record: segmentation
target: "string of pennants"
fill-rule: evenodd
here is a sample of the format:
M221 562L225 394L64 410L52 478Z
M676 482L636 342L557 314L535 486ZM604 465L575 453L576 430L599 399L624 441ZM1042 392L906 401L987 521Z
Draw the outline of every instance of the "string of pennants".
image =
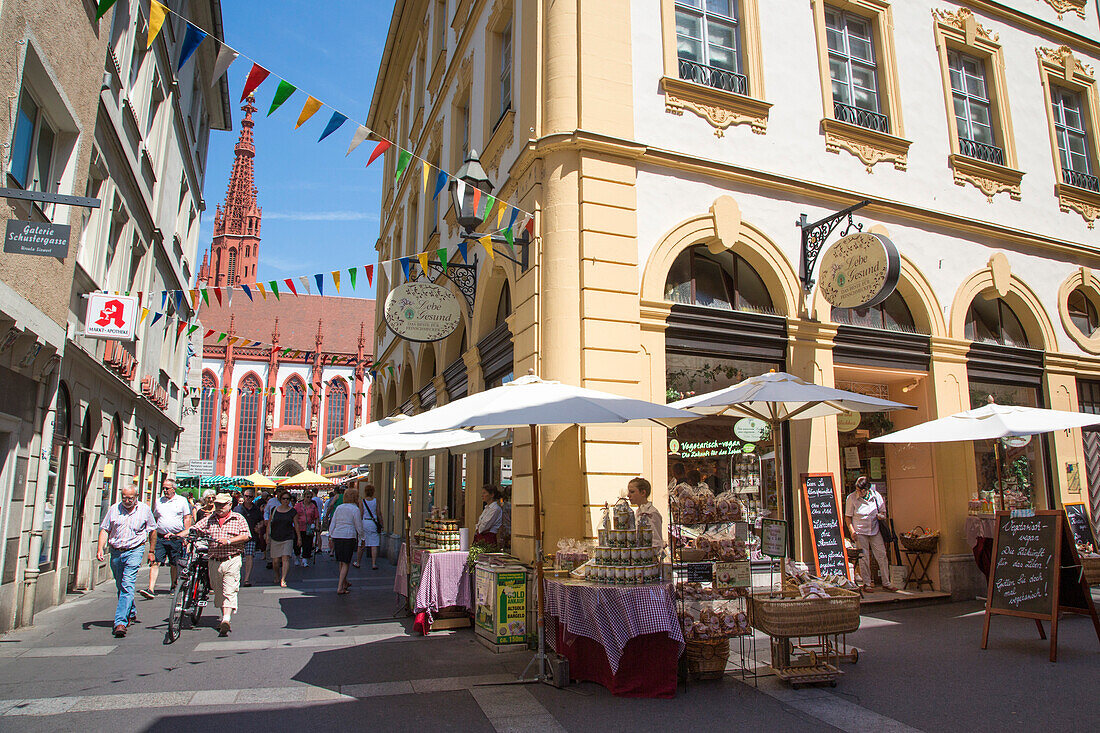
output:
M461 200L465 200L467 184L453 175L359 123L353 134L345 158L369 138L375 144L366 163L367 168L392 147L396 151L395 188L404 175L420 167L422 192L426 196L430 186L433 200L454 180ZM526 231L533 236L533 215L474 186L471 194L475 211L483 221L490 222L495 208L495 230L477 238L491 260L495 259L492 236L502 236L513 253L516 233ZM235 61L241 58L253 62L240 97L242 102L270 78L279 79L267 116L271 115L300 90L297 86L280 77L273 77L269 69L222 42L216 41L219 45L212 76L212 85L217 83ZM151 47L162 28L168 14L174 15L185 23L186 29L176 66L177 72L185 65L208 35L182 15L157 0L149 0L147 46ZM317 141L323 141L343 126L350 119L338 109L308 94L295 124L295 129L300 128L324 106L333 112ZM409 279L411 266L417 261L426 272L428 257L439 256L445 270L449 260L446 249L439 249L377 263L391 279L393 263L400 263L405 279ZM109 11L117 0L97 0L97 20ZM457 246L463 262L467 261L467 244L463 242ZM323 273L313 275L323 296ZM297 295L293 279L288 278L283 281ZM273 280L268 283L278 298L278 283ZM339 291L338 271L333 271L335 288ZM252 285L264 293L262 283ZM305 282L310 276L298 276L299 281ZM245 289L251 300L250 289Z
M191 388L190 393L198 392L204 398L235 393L241 395L275 395L276 387L267 388L239 387L213 387ZM332 386L332 381L317 388L311 383L307 385L309 392L329 391ZM367 392L351 393L351 396L367 396ZM286 387L277 388L281 395L285 395Z

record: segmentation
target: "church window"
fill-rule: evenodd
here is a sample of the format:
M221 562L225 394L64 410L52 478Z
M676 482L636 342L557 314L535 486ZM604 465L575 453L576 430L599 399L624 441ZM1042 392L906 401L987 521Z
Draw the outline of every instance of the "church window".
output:
M234 472L238 475L247 475L257 470L257 440L259 428L261 386L255 375L249 374L240 384L238 398L238 417Z
M341 379L334 379L328 386L326 398L326 420L325 441L326 445L346 432L348 408L348 394L347 383Z
M286 383L283 391L282 422L283 426L303 426L303 409L305 392L303 384L299 377L293 376Z
M215 436L217 420L216 418L218 398L217 389L217 382L213 374L209 371L204 371L202 378L202 389L200 406L200 458L204 460L216 460L216 440Z

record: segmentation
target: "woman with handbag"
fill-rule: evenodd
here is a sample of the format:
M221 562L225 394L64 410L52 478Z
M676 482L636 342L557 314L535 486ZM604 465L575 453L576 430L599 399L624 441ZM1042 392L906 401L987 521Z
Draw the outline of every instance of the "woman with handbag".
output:
M889 577L889 566L883 533L880 529L880 524L886 524L886 513L885 500L874 488L866 476L859 476L855 482L855 490L848 495L845 502L845 519L849 534L856 542L861 551L859 565L861 580L861 590L869 590L874 583L870 567L870 558L873 551L882 579L883 590L894 592L899 590L891 584Z
M377 562L380 543L380 536L383 530L383 526L380 518L377 499L375 497L375 489L373 485L368 483L363 487L363 501L362 499L364 536L358 551L356 567L360 564L365 550L369 547L372 560L372 569L378 569Z

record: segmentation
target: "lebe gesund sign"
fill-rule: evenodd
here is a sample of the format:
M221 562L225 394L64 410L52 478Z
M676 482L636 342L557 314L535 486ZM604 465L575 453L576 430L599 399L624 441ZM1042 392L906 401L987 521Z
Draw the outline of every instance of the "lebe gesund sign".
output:
M821 260L819 280L819 286L826 301L837 308L866 308L883 302L896 288L900 272L900 260L896 247L887 237L876 233L862 232L841 238L827 250Z
M384 305L384 317L388 328L399 337L416 342L432 342L444 339L456 329L461 320L460 302L451 292L442 286L427 282L409 282L398 286L389 293Z

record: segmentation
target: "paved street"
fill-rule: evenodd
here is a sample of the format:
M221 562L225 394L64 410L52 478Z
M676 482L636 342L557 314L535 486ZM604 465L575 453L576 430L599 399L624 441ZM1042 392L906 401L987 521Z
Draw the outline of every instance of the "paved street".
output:
M261 563L255 587L243 589L242 606L229 639L219 639L210 619L172 645L162 644L168 594L138 604L141 623L123 640L109 635L114 591L107 586L38 616L36 626L0 638L0 729L18 731L94 729L113 730L285 730L297 725L410 730L516 731L611 731L715 725L784 730L975 730L1043 726L1050 730L1079 729L1100 714L1095 688L1100 648L1086 619L1064 618L1058 664L1051 665L1030 621L995 618L989 651L979 650L982 615L978 603L949 604L876 612L849 641L862 650L858 664L845 664L839 687L790 690L771 677L760 677L757 688L729 674L722 681L693 684L672 701L618 699L591 683L560 690L544 686L477 686L513 679L529 657L525 654L491 654L466 629L423 637L408 634L406 620L395 620L392 568L354 571L352 595L335 595L331 560L317 566L293 569L289 589L273 588ZM763 639L757 652L768 657Z

